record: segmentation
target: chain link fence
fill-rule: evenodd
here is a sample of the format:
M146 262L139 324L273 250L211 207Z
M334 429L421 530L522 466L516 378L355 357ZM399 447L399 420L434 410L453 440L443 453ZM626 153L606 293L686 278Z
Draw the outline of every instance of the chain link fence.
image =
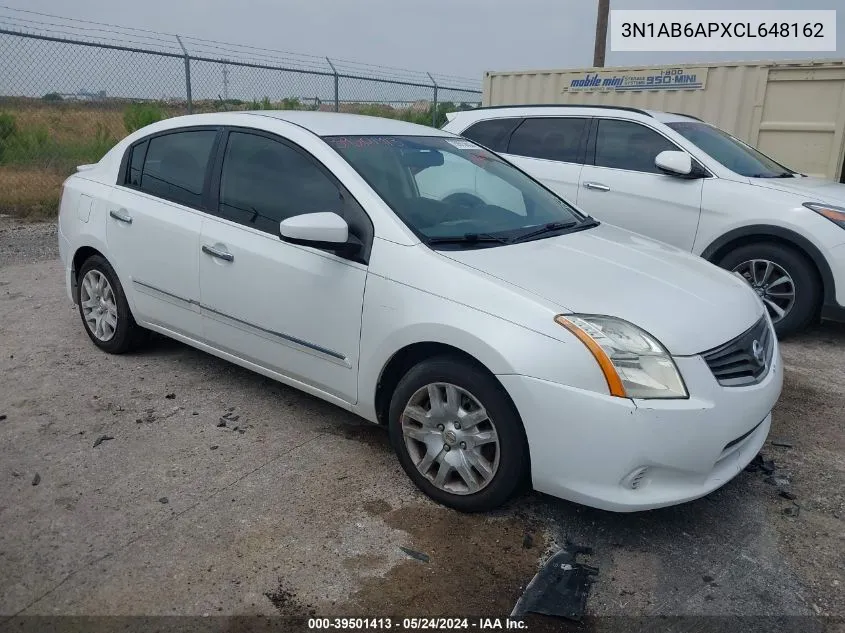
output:
M290 109L349 112L395 118L428 125L442 126L447 112L480 106L480 83L461 78L310 56L56 17L19 10L11 16L0 14L0 59L4 60L0 76L0 213L48 217L56 213L62 181L80 164L95 162L126 134L155 120L190 113L239 110Z

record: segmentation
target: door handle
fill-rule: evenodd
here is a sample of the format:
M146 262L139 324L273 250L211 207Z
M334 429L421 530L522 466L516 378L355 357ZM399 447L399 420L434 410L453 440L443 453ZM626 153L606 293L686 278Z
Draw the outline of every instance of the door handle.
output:
M132 224L132 218L124 208L122 208L116 211L114 210L110 210L109 215L113 218L121 222L128 224Z
M202 245L202 252L203 252L211 256L231 263L234 259L234 255L228 252L224 250L220 250L214 247L206 245Z
M588 189L605 192L610 191L610 187L600 183L592 182L585 182L583 186Z

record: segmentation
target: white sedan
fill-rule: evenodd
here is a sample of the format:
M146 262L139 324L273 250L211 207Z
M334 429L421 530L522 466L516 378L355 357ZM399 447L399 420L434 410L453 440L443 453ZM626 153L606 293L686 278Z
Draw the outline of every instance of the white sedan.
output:
M191 115L159 122L129 135L95 165L82 166L64 185L59 218L59 241L69 294L93 343L106 352L120 353L135 347L153 330L327 400L389 429L392 443L410 479L435 500L462 511L485 511L506 502L526 480L538 491L618 512L651 509L700 497L730 481L755 456L765 440L782 383L782 363L770 320L758 296L739 278L685 252L587 217L503 159L451 133L392 120L330 113L268 112ZM441 184L464 178L460 193L443 195Z

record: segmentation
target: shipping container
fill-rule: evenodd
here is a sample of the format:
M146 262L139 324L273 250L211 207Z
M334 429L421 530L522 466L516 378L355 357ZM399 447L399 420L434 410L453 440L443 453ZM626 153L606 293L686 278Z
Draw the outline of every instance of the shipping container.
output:
M718 126L788 166L803 173L844 182L843 158L845 154L845 60L753 62L673 66L600 68L566 70L487 72L484 79L483 105L556 104L615 105L688 114Z

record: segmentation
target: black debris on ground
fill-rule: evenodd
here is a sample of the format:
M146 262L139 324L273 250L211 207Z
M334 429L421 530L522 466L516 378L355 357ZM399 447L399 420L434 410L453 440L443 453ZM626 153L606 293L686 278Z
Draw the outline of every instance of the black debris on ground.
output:
M36 472L33 478L32 482L32 486L36 486L40 484L41 478L40 474Z
M794 444L789 441L781 439L770 440L770 444L777 447L788 448L792 448Z
M217 445L212 445L211 447L210 445L210 450L216 450L220 447Z
M219 428L222 428L227 426L227 421L225 418L221 417L218 422L216 426Z
M761 471L767 475L771 475L777 469L773 460L768 460L763 457L762 453L758 453L750 463L745 467L745 471L750 472L757 472Z
M714 577L709 575L703 575L702 578L703 582L707 583L711 583L714 581Z
M534 538L531 533L525 532L522 543L522 547L526 549L532 548L534 543Z
M158 499L159 502L163 504L167 504L169 503L169 499L166 497L162 497Z
M780 490L779 492L779 496L788 500L789 500L793 501L797 499L797 496L793 493L786 490Z
M112 436L106 435L101 435L94 441L93 445L93 449L97 447L101 444L106 441L116 439Z
M410 557L425 563L429 563L430 558L427 554L401 546L400 545L400 550Z
M510 614L511 617L523 617L529 613L561 617L579 622L583 617L590 588L598 572L597 568L577 562L576 558L579 554L592 555L592 549L567 543L565 547L547 560L543 567L529 583Z
M0 421L5 421L7 419L7 415L5 414L0 414Z
M793 502L791 506L784 508L783 513L785 516L795 517L799 516L800 511L800 507L797 503Z
M175 393L169 393L164 397L167 399L175 399Z

